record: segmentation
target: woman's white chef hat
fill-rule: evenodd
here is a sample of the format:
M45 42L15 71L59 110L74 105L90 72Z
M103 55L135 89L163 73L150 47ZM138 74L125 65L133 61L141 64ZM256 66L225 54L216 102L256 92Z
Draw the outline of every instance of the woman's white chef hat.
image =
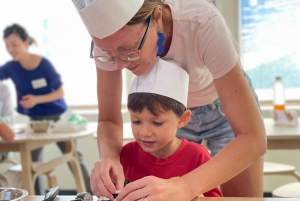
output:
M90 35L94 36L100 39L102 39L118 31L130 21L142 6L145 0L72 0L82 20Z
M153 93L168 97L176 100L181 103L187 108L188 89L189 81L189 76L187 72L172 61L166 61L161 59L157 57L152 66L146 74L139 76L134 76L130 87L129 94L136 93Z

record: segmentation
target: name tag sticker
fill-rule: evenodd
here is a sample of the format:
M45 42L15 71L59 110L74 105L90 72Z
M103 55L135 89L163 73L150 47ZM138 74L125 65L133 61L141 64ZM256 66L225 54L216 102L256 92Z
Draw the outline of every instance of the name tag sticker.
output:
M47 86L47 83L45 78L41 78L39 79L33 80L31 81L33 89L35 89L42 88Z

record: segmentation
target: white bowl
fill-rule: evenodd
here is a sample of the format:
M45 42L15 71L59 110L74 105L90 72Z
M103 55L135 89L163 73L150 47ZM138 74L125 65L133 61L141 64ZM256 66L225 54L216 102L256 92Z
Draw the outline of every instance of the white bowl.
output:
M0 200L3 201L17 201L22 199L28 195L28 192L26 190L22 189L6 187L2 188L0 188Z

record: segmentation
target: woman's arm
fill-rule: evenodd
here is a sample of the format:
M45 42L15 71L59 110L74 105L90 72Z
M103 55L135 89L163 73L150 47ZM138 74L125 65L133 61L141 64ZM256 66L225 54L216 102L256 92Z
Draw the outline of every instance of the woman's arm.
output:
M99 195L103 195L107 197L112 197L112 193L123 187L124 179L123 169L120 163L119 156L123 144L122 131L123 122L121 112L122 83L122 71L104 71L97 68L97 81L98 103L98 108L99 112L98 119L98 127L97 138L100 160L96 163L91 176L91 186L94 194Z
M262 118L254 98L239 64L237 63L233 69L223 76L215 80L214 83L220 99L226 117L230 124L236 138L233 140L209 161L192 172L182 177L186 185L190 184L191 195L196 195L204 192L229 180L244 170L264 154L266 150L266 136ZM198 177L202 179L194 179Z
M119 158L120 153L123 141L122 136L122 128L123 122L121 114L121 108L122 86L122 71L104 71L97 68L97 85L98 107L99 112L98 115L98 140L99 152L100 158L112 157L113 158Z
M33 95L29 94L22 97L22 100L20 100L20 104L25 108L31 108L38 104L47 103L52 102L61 98L64 96L64 92L62 87L59 87L58 89L54 91L44 95Z

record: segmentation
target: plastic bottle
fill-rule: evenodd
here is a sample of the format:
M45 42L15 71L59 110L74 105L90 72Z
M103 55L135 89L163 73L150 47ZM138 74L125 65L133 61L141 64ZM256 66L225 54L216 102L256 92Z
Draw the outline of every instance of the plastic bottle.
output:
M276 111L281 110L285 110L285 88L284 83L281 78L280 76L277 76L274 83L273 88L273 102L274 110Z

